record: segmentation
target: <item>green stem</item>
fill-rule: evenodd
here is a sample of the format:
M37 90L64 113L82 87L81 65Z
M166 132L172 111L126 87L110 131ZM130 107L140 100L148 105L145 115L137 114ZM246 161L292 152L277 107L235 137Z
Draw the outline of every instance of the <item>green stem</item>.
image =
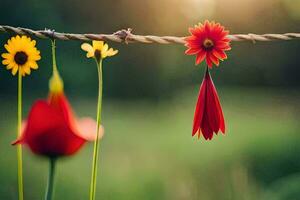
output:
M57 69L56 58L56 53L55 52L56 44L55 40L51 40L52 55L52 59L53 69L53 74L59 71Z
M17 135L19 139L21 135L22 114L22 75L19 69L18 76L18 109L17 128ZM22 146L19 144L18 143L17 150L18 169L18 184L19 200L23 200L24 199L23 192L23 179L22 160Z
M98 168L99 150L100 146L99 142L99 135L101 120L102 99L103 84L102 73L102 59L100 59L99 62L96 60L98 72L98 85L99 83L98 90L98 94L97 113L97 122L96 139L94 143L93 158L92 169L92 173L90 189L90 200L95 200L96 194L96 188L97 172Z
M54 187L55 170L56 158L50 158L49 172L48 179L47 187L45 196L45 200L52 200Z

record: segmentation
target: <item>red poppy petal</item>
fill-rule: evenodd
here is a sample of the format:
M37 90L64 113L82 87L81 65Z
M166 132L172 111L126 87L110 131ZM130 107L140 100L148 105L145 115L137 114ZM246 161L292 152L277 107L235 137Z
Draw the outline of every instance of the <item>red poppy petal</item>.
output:
M73 126L74 128L76 123L73 111L70 105L68 100L64 94L62 93L58 93L60 94L54 94L56 95L50 94L49 96L49 100L48 100L50 105L60 113L68 123L69 126L73 128Z
M86 119L88 118L83 119L83 121L75 119L72 108L71 107L68 100L64 94L58 94L60 95L51 96L50 94L50 101L51 105L58 109L58 111L62 113L68 125L76 136L80 137L85 140L90 139L88 140L93 140L91 136L94 132L94 136L96 136L95 132L96 130L96 124L94 121L94 129L93 131L86 134L85 132L81 132L80 130L87 131L85 130L89 131L87 126L89 123L90 127L93 124L92 119Z
M38 100L33 105L28 117L27 124L26 128L25 129L24 134L30 134L25 136L26 137L42 133L47 130L53 129L58 126L60 126L64 124L64 120L62 116L55 110L51 108L47 102L42 100Z
M22 144L23 142L23 138L18 138L20 139L14 140L15 141L11 142L11 146L12 145Z
M85 143L85 139L76 134L76 130L74 124L74 120L71 109L68 104L67 99L63 96L56 96L54 97L50 95L51 97L48 101L38 100L33 106L31 110L27 121L27 125L23 134L22 135L23 141L30 147L32 151L38 154L49 156L57 156L70 155L78 151L83 144Z
M96 140L96 132L97 126L96 121L91 118L85 117L86 118L82 118L78 120L77 119L77 123L78 135L79 135L83 138L84 138L89 141L93 141ZM100 139L103 137L104 133L104 129L102 125L100 127L99 135L98 139Z
M25 128L27 125L27 120L23 120L22 122L21 129L21 136L16 140L11 143L12 145L21 144L25 141L23 141L24 137L23 139L23 134L25 130Z
M80 148L85 142L82 138L76 137L74 133L66 126L61 126L63 127L57 127L54 129L50 129L43 132L43 134L39 134L34 137L29 137L26 141L26 142L33 152L43 155L53 157L69 155L71 155L78 151Z

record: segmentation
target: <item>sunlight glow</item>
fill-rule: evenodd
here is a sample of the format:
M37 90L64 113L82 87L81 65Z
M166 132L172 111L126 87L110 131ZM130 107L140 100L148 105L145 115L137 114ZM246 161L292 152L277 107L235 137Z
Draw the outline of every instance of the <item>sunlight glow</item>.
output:
M182 6L182 11L187 18L193 20L208 18L212 17L214 15L216 6L216 1L214 0L187 0L189 1L185 1L185 3L183 7Z

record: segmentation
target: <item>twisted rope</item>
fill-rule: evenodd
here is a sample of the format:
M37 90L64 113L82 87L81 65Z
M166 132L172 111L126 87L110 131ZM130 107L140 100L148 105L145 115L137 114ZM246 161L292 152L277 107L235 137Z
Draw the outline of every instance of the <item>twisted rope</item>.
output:
M32 36L43 39L47 39L47 38L67 41L68 40L78 40L83 41L100 40L126 43L126 44L135 42L139 43L143 43L174 44L185 44L184 38L186 37L166 36L144 35L136 35L132 33L132 29L126 29L120 30L112 34L83 34L65 33L61 33L53 31L48 29L42 30L34 30L26 28L8 26L4 25L0 25L0 33L12 33L22 35L27 35ZM230 35L227 37L233 41L239 42L244 41L250 41L254 43L258 41L263 42L283 40L285 41L289 40L300 39L300 33L295 33L273 34L254 34L250 33L248 34L236 34Z

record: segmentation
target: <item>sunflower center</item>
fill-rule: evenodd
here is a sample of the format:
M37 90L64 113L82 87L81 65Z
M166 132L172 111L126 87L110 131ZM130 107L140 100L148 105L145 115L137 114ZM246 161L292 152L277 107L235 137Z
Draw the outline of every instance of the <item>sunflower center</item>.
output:
M15 62L19 65L23 65L27 62L28 58L28 56L24 51L20 51L16 53L14 57Z
M206 38L203 42L203 44L202 44L205 49L210 50L214 47L214 42L210 39Z

